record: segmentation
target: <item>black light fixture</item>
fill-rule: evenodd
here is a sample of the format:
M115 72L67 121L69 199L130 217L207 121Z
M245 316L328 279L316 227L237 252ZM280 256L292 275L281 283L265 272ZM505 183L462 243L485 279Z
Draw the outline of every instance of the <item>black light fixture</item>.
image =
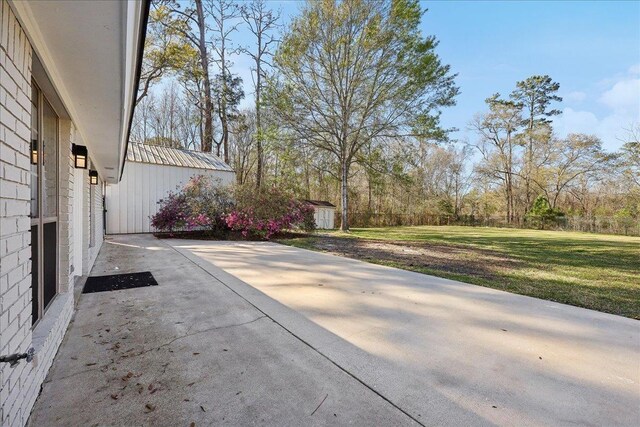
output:
M72 153L74 157L74 162L75 168L83 169L87 169L88 161L87 162L88 152L86 146L84 146L73 144L72 147Z
M31 141L31 151L30 149L31 164L36 165L37 165L38 161L38 160L37 139L36 141L35 139Z
M97 185L98 183L98 172L94 170L90 170L89 172L90 184L93 185Z

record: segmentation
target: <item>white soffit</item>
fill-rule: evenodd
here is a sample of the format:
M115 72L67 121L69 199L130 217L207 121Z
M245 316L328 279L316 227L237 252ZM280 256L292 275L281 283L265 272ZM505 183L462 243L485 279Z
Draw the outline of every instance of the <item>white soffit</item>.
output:
M137 64L141 53L138 48L144 21L145 0L116 1L112 0L42 0L30 1L10 0L13 8L27 33L33 47L89 151L89 155L97 167L101 177L112 183L118 182L125 154L130 116L133 105Z

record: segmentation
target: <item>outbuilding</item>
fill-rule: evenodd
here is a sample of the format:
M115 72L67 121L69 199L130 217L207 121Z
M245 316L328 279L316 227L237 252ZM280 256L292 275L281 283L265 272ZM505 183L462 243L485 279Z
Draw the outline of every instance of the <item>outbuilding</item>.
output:
M314 208L314 215L317 229L331 229L335 228L334 226L336 206L328 201L310 200L304 200Z
M119 183L107 185L105 202L106 216L106 234L147 233L154 231L150 224L150 217L158 211L158 201L181 188L194 176L201 175L210 177L221 185L231 184L236 179L233 169L214 154L131 142L128 147L127 157L122 178Z

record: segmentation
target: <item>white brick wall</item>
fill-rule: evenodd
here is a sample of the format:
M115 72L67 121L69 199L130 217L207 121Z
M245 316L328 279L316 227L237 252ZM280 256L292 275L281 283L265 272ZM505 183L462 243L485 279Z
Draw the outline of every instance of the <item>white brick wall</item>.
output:
M29 149L30 132L31 60L32 51L25 35L5 0L0 3L0 219L0 355L26 351L32 343L31 321L31 281L29 200L30 196ZM22 362L17 368L11 368L6 364L0 365L0 424L4 426L23 425L29 408L23 405L25 383L33 367Z
M98 185L91 186L89 183L88 173L85 172L83 188L85 192L84 200L83 233L86 237L83 241L83 275L89 274L103 242L103 190L103 183L100 178ZM93 232L94 238L94 244L90 246L90 237ZM93 210L90 206L91 195L93 192Z
M30 205L30 163L29 159L31 78L32 50L25 33L5 0L0 0L0 354L23 352L33 346L36 350L36 358L33 363L22 362L12 369L8 364L0 364L0 426L25 426L43 382L66 331L73 312L73 300L70 253L73 243L73 229L70 225L73 212L73 178L71 144L77 138L74 124L67 120L60 120L59 151L60 155L59 230L60 256L59 273L60 291L34 330L31 326L31 266ZM97 254L102 234L99 230L93 252ZM91 261L96 257L92 254Z
M72 259L73 233L72 222L73 218L74 165L71 150L71 143L77 143L75 127L71 121L60 119L59 122L60 153L59 168L60 182L59 191L59 209L58 213L59 229L59 292L65 292L73 289Z

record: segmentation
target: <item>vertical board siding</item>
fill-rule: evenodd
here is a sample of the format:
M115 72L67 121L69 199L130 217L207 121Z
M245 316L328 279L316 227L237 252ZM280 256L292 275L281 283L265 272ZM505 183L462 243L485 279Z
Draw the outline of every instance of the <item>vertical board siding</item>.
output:
M154 231L150 224L150 219L158 210L157 202L184 185L192 177L196 175L205 175L220 180L223 185L231 184L235 178L235 172L198 169L181 167L131 162L127 162L121 182L114 185L108 185L106 191L107 217L106 234L147 233Z
M140 200L144 200L143 194L144 168L136 168L137 175L136 180L136 198L139 198ZM134 203L135 207L135 215L134 219L135 223L134 230L138 230L142 229L143 223L143 206L146 203Z
M334 229L334 224L335 208L325 207L314 207L314 217L317 229Z
M125 201L124 207L121 204L121 212L126 213L126 227L121 231L125 233L133 233L135 228L134 224L135 220L135 212L136 190L135 188L138 177L138 167L132 167L129 173L131 175L127 181L128 186L124 188L124 196L123 201Z
M150 203L142 203L142 228L147 230L150 226L150 221L149 217L150 213ZM148 185L143 186L142 195L143 200L149 200L150 194L150 189ZM150 171L148 166L142 169L143 177L143 182L149 182Z

